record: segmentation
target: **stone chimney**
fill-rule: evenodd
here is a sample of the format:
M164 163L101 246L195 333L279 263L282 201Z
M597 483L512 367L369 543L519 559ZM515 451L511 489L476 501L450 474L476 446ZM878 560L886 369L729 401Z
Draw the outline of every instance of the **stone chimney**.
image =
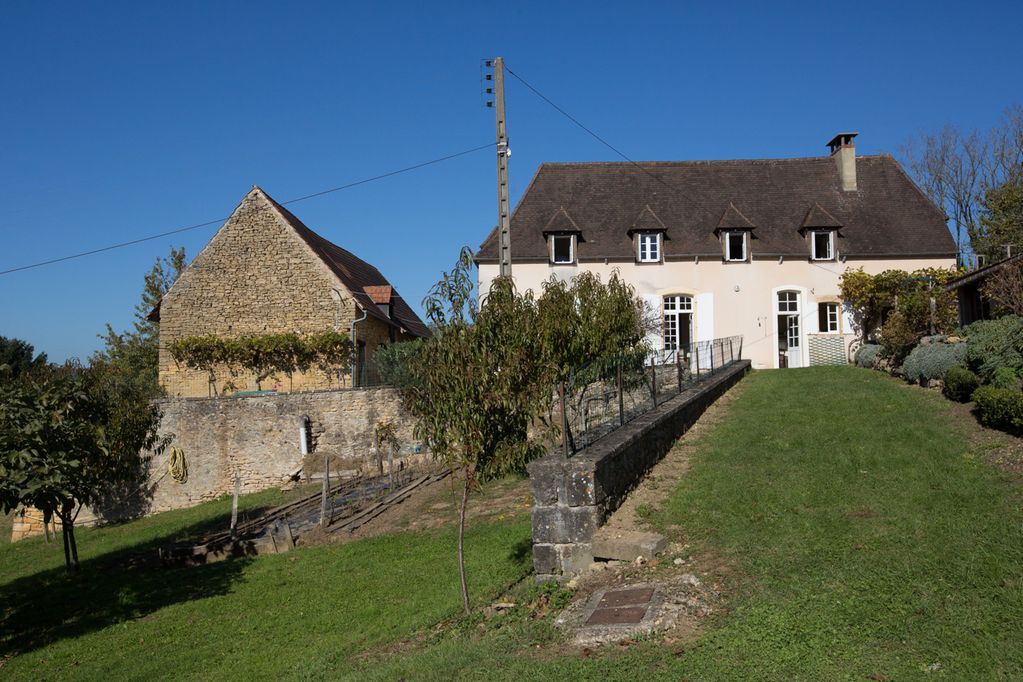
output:
M853 140L859 134L855 132L843 132L836 135L828 144L831 151L831 155L836 161L841 186L843 191L857 191L855 146Z

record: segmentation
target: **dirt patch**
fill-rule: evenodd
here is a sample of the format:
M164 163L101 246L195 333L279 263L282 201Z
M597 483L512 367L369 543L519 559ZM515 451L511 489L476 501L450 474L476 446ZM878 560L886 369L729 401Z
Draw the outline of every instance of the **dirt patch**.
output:
M706 626L706 622L724 613L725 587L734 569L710 554L693 555L689 544L679 541L681 533L673 532L674 539L660 557L636 562L600 562L593 564L592 570L568 583L576 592L569 607L558 619L564 627L573 628L582 609L596 592L642 583L656 586L664 605L666 627L658 628L660 640L669 645L690 643ZM605 524L610 530L653 531L646 518L659 512L690 469L691 458L703 437L727 418L732 406L745 390L745 384L741 381L713 403L655 467L642 480ZM585 655L592 644L581 640L567 643L564 650ZM634 643L630 637L624 637L617 645L628 646Z
M384 534L400 532L418 532L435 529L456 523L461 493L459 480L452 476L414 493L402 502L391 507L369 522L352 532L322 533L307 533L302 539L304 544L318 544L322 542L343 543ZM471 494L468 506L467 519L470 524L479 521L500 521L525 514L533 506L527 477L510 476L483 485L482 489Z

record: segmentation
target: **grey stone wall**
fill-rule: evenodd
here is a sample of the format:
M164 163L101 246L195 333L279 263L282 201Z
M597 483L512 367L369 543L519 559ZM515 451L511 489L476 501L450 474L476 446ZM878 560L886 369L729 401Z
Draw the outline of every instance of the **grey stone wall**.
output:
M592 562L592 539L595 533L652 466L667 453L679 436L686 432L707 407L748 372L751 366L750 360L742 360L704 380L597 441L569 458L556 454L533 461L528 467L534 502L532 514L534 569L539 580L554 579L580 572Z
M411 418L404 413L397 389L382 387L258 396L207 398L176 398L162 401L163 417L160 433L173 436L168 450L153 459L149 476L153 487L148 511L153 512L191 506L232 491L235 471L241 475L242 492L252 492L286 483L294 470L304 466L304 474L322 472L324 455L330 455L332 473L344 475L376 471L375 428L382 420L395 423L403 457L416 449ZM184 453L188 471L187 482L179 483L167 474L170 447L180 448ZM308 416L312 424L313 451L304 463L300 450L299 429L302 416Z

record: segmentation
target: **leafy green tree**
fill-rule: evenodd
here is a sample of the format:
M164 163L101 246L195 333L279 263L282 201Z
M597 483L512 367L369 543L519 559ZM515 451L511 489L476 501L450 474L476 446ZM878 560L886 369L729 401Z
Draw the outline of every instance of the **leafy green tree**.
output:
M32 376L30 380L0 385L0 504L5 513L20 505L30 505L40 510L47 522L55 516L61 520L67 570L78 570L77 547L74 534L74 523L81 508L99 500L117 485L133 478L138 472L143 452L163 449L157 435L160 415L152 401L139 401L136 396L122 394L117 383L109 381L108 368L65 366Z
M46 366L47 362L47 357L45 353L35 355L33 345L21 339L0 336L0 379L7 378L16 378L20 376Z
M945 291L943 285L958 274L954 269L927 268L911 272L899 270L888 270L873 276L859 268L846 270L840 278L840 291L844 302L852 307L854 323L865 341L880 329L881 337L887 337L894 345L885 344L890 350L910 348L920 337L934 333L950 333L955 329L957 322L957 303L954 293ZM883 326L891 321L886 335Z
M470 612L464 562L464 527L469 494L482 480L524 467L528 460L542 453L554 430L544 416L550 412L555 384L580 365L619 356L642 345L642 303L616 274L604 285L596 275L583 274L571 282L547 281L539 301L530 292L518 293L509 278L497 278L478 304L473 295L472 252L463 248L455 267L433 287L423 305L434 332L432 338L392 349L391 379L401 387L405 405L417 419L417 432L433 453L455 472L461 483L457 550L463 609Z
M445 462L460 479L462 492L459 508L457 553L463 608L468 615L470 608L464 561L464 530L469 493L480 481L523 466L541 448L527 437L530 423L549 398L549 385L537 378L546 376L533 331L537 309L532 297L517 294L508 279L497 280L482 306L477 307L472 295L472 254L466 247L454 269L434 286L423 305L438 334L421 344L411 369L411 380L403 389L405 404L417 420L417 432L436 457Z
M151 270L145 277L140 303L136 304L132 328L122 333L115 332L110 324L106 324L106 332L99 337L104 341L104 348L93 355L90 361L99 362L120 373L120 381L135 384L149 397L158 397L161 392L158 381L159 323L149 319L150 313L155 309L186 266L185 252L183 248L171 248L168 257L157 258Z
M996 261L1008 256L1007 247L1012 247L1012 254L1023 253L1023 170L1019 175L1004 183L985 192L980 202L979 226L974 230L972 242L975 253L987 254L991 261Z

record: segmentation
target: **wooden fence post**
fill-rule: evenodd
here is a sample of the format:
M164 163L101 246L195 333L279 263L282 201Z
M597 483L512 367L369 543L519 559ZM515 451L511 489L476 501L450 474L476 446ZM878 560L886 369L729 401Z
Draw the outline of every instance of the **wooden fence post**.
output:
M620 425L623 426L625 422L624 417L623 379L622 374L621 360L619 357L616 372L616 382L618 395L619 411L619 417Z
M656 374L656 370L655 359L653 355L651 355L650 365L651 369L651 377L652 381L651 385L652 391L653 406L657 408L657 397Z
M681 348L676 348L676 359L677 379L678 393L682 393L682 385L683 381L682 376L682 353Z
M231 538L234 539L236 536L239 497L240 493L240 485L241 483L239 474L236 470L234 484L234 491L232 505L232 509L230 531Z
M568 433L568 419L566 405L566 386L564 380L559 385L560 399L560 405L562 429L562 446L563 454L566 458L569 456Z

